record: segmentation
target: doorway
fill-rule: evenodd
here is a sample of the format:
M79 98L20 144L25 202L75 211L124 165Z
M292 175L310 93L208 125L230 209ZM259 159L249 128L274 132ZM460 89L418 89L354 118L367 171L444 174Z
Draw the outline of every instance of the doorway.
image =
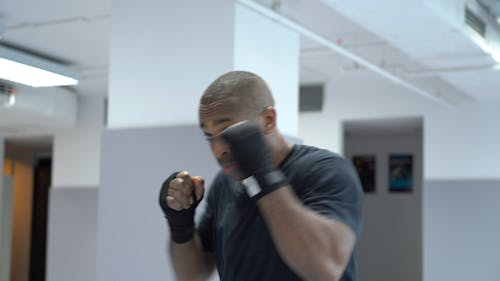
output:
M351 160L357 171L363 186L365 193L364 224L357 248L359 280L397 280L418 281L422 279L422 198L423 158L423 119L419 117L407 118L384 119L374 120L351 120L344 122L344 154L346 158Z
M5 214L2 218L2 233L10 233L3 240L2 250L8 256L2 269L1 281L45 281L46 255L47 219L49 190L51 183L52 151L52 137L37 137L35 138L7 138L5 142L5 153L3 178L6 185L2 191L2 208Z

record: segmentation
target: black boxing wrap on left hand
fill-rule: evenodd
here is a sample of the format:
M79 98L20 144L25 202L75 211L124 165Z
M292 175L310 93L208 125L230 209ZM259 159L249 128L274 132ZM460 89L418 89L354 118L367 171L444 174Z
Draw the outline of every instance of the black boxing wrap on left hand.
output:
M276 168L272 161L271 155L265 142L263 133L258 126L248 121L244 121L231 126L222 132L221 135L225 141L229 144L232 155L239 168L246 178L242 183L247 187L247 191L252 198L258 199L267 194L281 187L288 185L288 181L280 169Z
M171 238L174 242L179 243L185 243L193 239L194 235L194 222L195 210L197 206L201 200L197 200L194 190L192 194L194 203L187 209L179 210L175 210L169 207L167 201L169 186L170 182L176 178L179 172L175 172L170 175L163 183L160 190L159 195L159 204L168 222L171 234Z

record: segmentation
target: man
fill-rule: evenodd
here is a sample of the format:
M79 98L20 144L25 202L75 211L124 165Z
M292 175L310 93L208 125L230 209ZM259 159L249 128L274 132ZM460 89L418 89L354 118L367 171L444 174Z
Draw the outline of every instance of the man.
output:
M290 145L277 129L273 97L266 83L255 74L242 71L233 71L220 76L206 90L201 99L199 110L200 125L222 170L216 177L207 196L207 207L199 225L195 230L193 219L197 205L202 200L204 193L203 179L184 171L172 174L163 184L159 200L168 221L171 232L170 252L175 273L179 280L206 280L216 267L222 281L254 280L292 281L297 280L356 280L353 250L360 229L362 208L362 193L359 181L352 167L337 155L325 150L303 145Z

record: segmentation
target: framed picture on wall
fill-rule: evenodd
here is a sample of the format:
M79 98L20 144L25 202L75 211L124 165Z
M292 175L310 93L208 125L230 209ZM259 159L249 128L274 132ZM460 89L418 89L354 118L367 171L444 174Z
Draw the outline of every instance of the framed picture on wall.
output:
M357 172L361 182L363 189L365 193L374 193L376 190L376 160L375 155L356 155L352 157L352 162Z
M389 192L412 192L413 188L413 154L389 154Z

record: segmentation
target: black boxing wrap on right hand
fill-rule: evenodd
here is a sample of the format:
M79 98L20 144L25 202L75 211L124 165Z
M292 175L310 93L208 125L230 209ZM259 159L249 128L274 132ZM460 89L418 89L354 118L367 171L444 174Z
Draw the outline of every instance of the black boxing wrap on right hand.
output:
M184 243L189 241L193 239L194 235L194 220L195 210L198 204L194 190L192 194L193 196L193 203L188 209L184 209L179 211L173 209L168 206L167 201L168 191L170 182L175 179L179 172L175 172L168 177L163 183L159 195L159 202L160 206L164 213L169 225L171 233L171 238L174 242L179 243Z
M224 130L221 135L230 146L232 155L246 179L241 182L247 187L247 191L251 197L257 200L265 195L289 184L288 181L280 169L275 166L272 161L270 152L265 142L263 133L257 124L252 123L248 121L245 121L235 124Z

